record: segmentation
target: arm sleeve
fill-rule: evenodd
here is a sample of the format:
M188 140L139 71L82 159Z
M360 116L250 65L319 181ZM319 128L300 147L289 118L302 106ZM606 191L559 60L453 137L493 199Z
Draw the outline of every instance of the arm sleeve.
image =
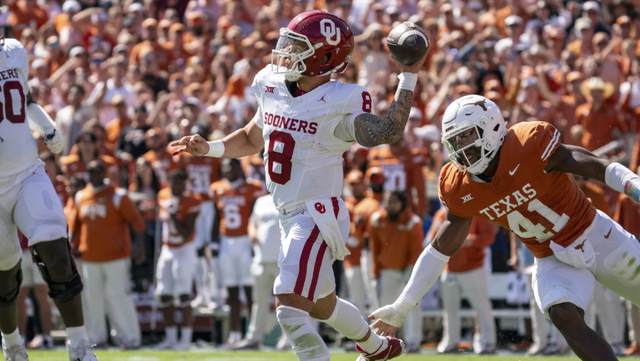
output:
M130 199L126 194L122 198L120 206L120 212L124 219L130 224L134 231L145 231L145 223L136 206Z

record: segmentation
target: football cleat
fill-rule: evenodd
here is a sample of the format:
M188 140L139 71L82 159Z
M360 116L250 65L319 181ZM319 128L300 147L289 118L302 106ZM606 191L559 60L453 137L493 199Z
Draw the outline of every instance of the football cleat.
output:
M153 347L156 350L174 350L178 342L171 340L166 339L164 340Z
M11 345L13 346L7 348L3 341L2 343L2 349L7 361L28 361L28 356L24 344Z
M357 345L356 346L356 350L361 353L356 361L381 361L390 360L402 355L406 352L405 345L403 341L397 338L393 337L385 336L387 343L382 346L382 350L378 350L374 353L368 354Z
M69 347L69 361L98 361L94 353L91 344L87 340L83 340L76 348Z

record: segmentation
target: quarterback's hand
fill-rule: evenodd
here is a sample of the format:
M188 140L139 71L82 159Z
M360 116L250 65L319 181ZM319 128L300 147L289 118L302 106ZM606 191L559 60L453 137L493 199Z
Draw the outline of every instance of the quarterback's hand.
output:
M206 140L196 133L195 135L190 136L186 136L177 141L171 143L170 146L173 147L179 147L173 151L172 155L177 155L181 153L186 152L196 156L202 156L209 152L209 145Z
M387 305L375 310L368 318L372 320L376 320L370 327L375 333L381 336L394 336L403 322L406 316L395 309L393 305Z
M392 56L391 56L398 67L400 68L401 72L416 73L418 73L420 69L421 70L429 52L427 52L419 61L415 63L410 65L406 65L401 63L398 61Z
M49 150L53 153L57 154L61 153L65 146L65 141L63 135L55 128L50 128L45 131L45 137L44 141Z

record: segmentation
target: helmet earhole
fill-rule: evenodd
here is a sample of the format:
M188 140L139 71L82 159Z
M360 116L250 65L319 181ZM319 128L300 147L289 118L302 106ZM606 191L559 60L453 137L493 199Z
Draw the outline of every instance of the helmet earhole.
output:
M498 124L494 127L493 131L498 131L499 127L499 124Z

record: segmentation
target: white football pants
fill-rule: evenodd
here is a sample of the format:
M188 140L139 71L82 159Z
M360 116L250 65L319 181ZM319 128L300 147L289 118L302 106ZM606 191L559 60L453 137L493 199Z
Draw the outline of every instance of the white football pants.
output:
M407 283L403 271L395 269L385 269L380 271L380 301L382 305L388 305L393 303L402 292ZM420 347L422 340L422 311L420 306L416 306L411 309L407 316L401 329L403 335L403 339L408 348Z

